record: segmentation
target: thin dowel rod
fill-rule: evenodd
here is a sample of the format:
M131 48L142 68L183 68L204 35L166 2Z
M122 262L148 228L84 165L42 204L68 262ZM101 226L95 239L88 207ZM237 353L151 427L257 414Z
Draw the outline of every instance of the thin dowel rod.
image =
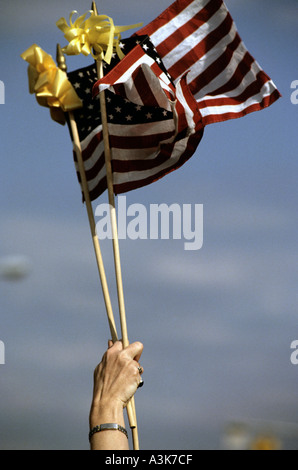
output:
M104 145L105 151L105 161L107 178L108 194L110 209L114 256L116 278L117 286L119 309L122 334L122 339L124 348L129 345L125 307L123 288L119 243L115 202L113 184L113 180L111 160L111 151L110 147L106 108L105 93L101 91L100 96L100 105L102 121ZM103 78L103 62L99 60L97 62L97 70L99 79Z
M113 343L115 343L118 339L117 331L114 318L109 292L105 272L100 246L96 232L96 228L91 200L86 176L81 147L77 126L73 113L69 112L69 118L73 139L74 150L77 158L82 188L86 205L89 222L94 248L98 269L100 277L110 330ZM136 420L136 414L134 396L127 406L127 412L130 425L132 430L133 444L135 450L139 450L139 443ZM68 71L63 53L59 44L57 46L57 59L58 65L61 70Z
M127 347L129 344L127 329L127 322L126 318L123 285L121 266L119 243L114 193L113 184L113 178L111 162L111 153L107 117L105 93L101 91L100 96L100 106L102 122L103 134L105 153L105 159L107 179L108 195L110 210L113 243L114 261L117 287L119 310L123 347ZM139 450L139 441L136 416L135 401L133 397L127 406L127 411L132 432L134 446L134 450ZM99 79L103 78L103 64L101 60L97 60L97 71Z
M89 222L94 248L103 293L110 329L111 335L113 342L117 341L118 337L108 288L104 266L99 241L96 232L96 228L93 211L83 160L80 140L76 123L73 112L68 113L73 140L73 145L77 160L81 182L82 190L84 196ZM64 54L62 52L60 44L57 44L57 63L59 68L67 74L67 67Z
M73 137L74 146L74 150L76 154L79 170L82 187L87 210L90 228L99 272L108 319L113 343L115 343L118 339L117 331L110 298L105 272L100 246L97 234L96 233L96 228L91 200L82 156L81 146L76 123L72 111L69 114L70 125ZM135 402L133 397L127 406L127 412L130 425L132 432L134 450L139 450L139 441L136 421Z
M111 333L113 342L117 341L118 337L109 293L106 276L98 237L96 233L96 227L92 205L83 161L79 135L75 119L73 114L71 111L69 114L70 125L73 137L74 149L76 155L82 187L86 206L94 249L99 273L102 287L105 304Z

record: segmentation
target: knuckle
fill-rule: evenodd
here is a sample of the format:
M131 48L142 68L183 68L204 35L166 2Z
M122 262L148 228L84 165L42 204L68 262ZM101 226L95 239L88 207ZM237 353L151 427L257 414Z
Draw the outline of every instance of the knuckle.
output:
M112 357L113 355L113 351L110 349L108 349L105 354L104 357L104 358L108 359Z
M133 377L138 377L139 373L138 368L134 365L136 364L131 363L130 366L130 372Z
M118 355L117 357L117 361L119 365L119 366L124 368L128 366L129 366L130 360L130 359L127 355L125 351L121 351Z
M98 374L99 376L100 369L100 365L97 365L95 369L94 370L94 375L93 373L95 379L96 377L97 379Z
M135 344L138 349L143 350L144 347L142 343L138 341L136 342L135 343Z

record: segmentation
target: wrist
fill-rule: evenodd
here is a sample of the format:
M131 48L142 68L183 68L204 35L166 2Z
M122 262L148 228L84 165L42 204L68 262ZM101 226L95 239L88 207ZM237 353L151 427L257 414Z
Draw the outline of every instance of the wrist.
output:
M98 403L93 403L91 407L90 414L90 429L101 424L110 422L117 423L121 425L124 424L124 420L123 403L116 401L107 400L105 401L101 401Z

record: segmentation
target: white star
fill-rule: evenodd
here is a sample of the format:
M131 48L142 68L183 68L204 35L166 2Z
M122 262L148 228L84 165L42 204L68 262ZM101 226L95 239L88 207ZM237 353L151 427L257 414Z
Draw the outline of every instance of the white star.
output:
M146 52L149 48L145 43L143 46L143 48Z
M90 88L86 88L85 91L86 94L90 94L91 93L91 89Z
M109 115L110 120L113 120L114 118L114 116L113 115Z
M94 105L90 104L88 107L88 109L93 110L94 109Z
M141 105L138 105L135 107L136 111L141 111L142 107Z
M80 88L81 84L80 86L80 82L79 84L78 82L74 84L74 86L76 89Z
M120 41L119 46L121 49L124 49L125 45L121 42Z
M126 120L129 121L133 120L132 119L132 116L128 115L127 117L126 115Z
M147 119L152 119L152 114L151 113L147 113L146 116Z
M79 75L79 77L83 78L84 76L83 72L81 72L77 75Z
M117 113L121 113L122 109L120 107L116 107L115 109Z
M168 113L165 109L163 112L164 117L165 115L166 117Z

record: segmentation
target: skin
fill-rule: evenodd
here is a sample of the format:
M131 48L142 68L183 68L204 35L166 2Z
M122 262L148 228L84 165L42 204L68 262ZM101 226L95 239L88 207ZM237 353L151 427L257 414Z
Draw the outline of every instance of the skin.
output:
M127 404L137 390L141 380L141 376L138 369L140 366L139 361L143 351L143 345L139 342L132 343L127 348L123 348L122 342L118 341L113 344L110 340L108 349L104 355L101 362L96 368L94 372L94 385L93 396L90 413L90 430L96 426L107 423L117 423L125 428L124 411ZM91 450L129 450L129 442L125 435L119 431L103 431L93 435L91 439Z

